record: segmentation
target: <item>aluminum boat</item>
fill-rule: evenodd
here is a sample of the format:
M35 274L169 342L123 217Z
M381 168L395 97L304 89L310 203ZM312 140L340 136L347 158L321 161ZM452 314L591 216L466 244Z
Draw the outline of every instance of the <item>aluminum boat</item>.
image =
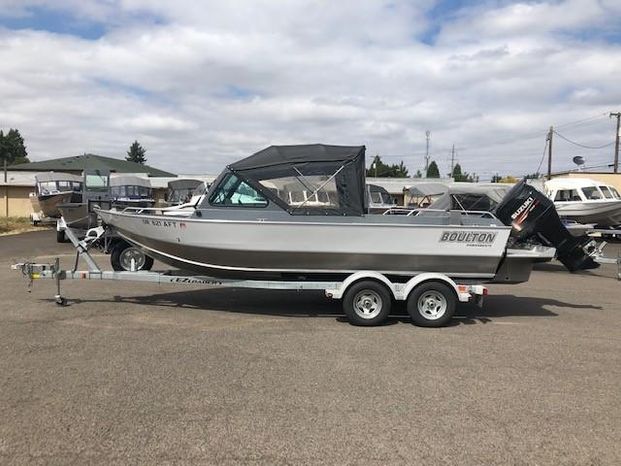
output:
M423 272L438 272L454 278L487 281L521 282L528 279L533 262L552 259L554 248L542 246L507 248L512 229L491 214L425 210L414 216L366 215L364 146L335 146L316 144L296 146L272 146L226 167L192 215L179 217L153 209L97 210L104 223L114 228L119 235L151 256L178 268L216 277L238 277L262 279L293 279L344 276L363 270L370 270L397 277L411 277ZM301 191L310 193L301 201L290 193Z
M82 178L79 176L65 173L49 172L35 175L36 184L35 192L30 194L30 198L32 203L34 212L40 212L46 217L58 217L61 216L57 205L66 203L75 202L81 199L82 183Z
M621 225L621 196L615 188L605 183L586 178L555 178L545 183L545 189L548 196L552 199L560 217L570 219L582 224L593 224L604 227Z
M118 208L127 207L152 207L155 203L153 196L151 184L148 179L139 176L122 174L110 175L110 198L113 206Z
M83 190L78 200L71 202L59 204L58 208L62 216L62 220L66 226L76 229L85 231L98 225L99 221L97 215L93 210L93 205L111 207L110 186L110 174L109 170L90 169L84 171L82 176L83 184Z

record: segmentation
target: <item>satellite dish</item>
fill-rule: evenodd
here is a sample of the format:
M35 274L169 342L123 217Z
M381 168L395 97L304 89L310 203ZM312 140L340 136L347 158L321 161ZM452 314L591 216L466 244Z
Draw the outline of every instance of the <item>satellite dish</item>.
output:
M583 156L576 156L572 159L574 163L580 167L581 166L585 164L585 160Z

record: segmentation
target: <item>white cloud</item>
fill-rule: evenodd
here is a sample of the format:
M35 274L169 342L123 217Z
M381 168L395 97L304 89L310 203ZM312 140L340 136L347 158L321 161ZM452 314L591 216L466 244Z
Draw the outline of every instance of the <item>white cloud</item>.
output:
M537 169L548 126L600 114L601 118L571 129L572 138L599 146L612 136L611 123L604 112L621 108L621 92L617 83L621 70L621 46L602 37L620 9L614 1L529 2L470 7L444 19L432 44L421 42L437 19L427 15L434 2L380 1L217 2L125 0L103 2L70 0L25 2L0 0L5 16L34 14L29 5L75 13L83 21L104 22L107 32L97 40L43 31L0 29L0 127L19 127L34 159L90 152L122 156L134 138L144 143L151 164L175 171L182 159L185 172L216 172L237 157L247 155L270 144L317 142L367 145L370 154L402 155L412 172L423 165L426 129L432 130L432 154L446 167L449 147L455 142L464 170L489 175L495 172L521 174ZM569 168L576 148L560 142L555 147L555 168ZM589 153L587 160L604 163L611 159L610 149Z

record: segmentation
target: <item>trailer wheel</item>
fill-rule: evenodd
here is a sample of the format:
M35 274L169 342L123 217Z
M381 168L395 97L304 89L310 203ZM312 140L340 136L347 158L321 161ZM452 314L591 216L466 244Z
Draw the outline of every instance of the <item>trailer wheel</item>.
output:
M58 243L63 243L66 241L66 237L65 232L64 230L57 230L56 233L56 239Z
M381 324L388 316L390 312L392 301L390 292L384 285L372 280L364 280L351 285L346 291L343 298L343 308L348 320L352 325L367 326L372 326Z
M131 271L132 258L134 261L135 267L134 271L145 270L149 270L153 267L154 260L138 248L124 241L119 241L113 248L111 254L111 265L115 271Z
M457 298L453 289L441 282L425 282L416 287L410 294L407 301L407 310L414 324L423 327L440 327L445 325L450 321L454 314L457 302Z

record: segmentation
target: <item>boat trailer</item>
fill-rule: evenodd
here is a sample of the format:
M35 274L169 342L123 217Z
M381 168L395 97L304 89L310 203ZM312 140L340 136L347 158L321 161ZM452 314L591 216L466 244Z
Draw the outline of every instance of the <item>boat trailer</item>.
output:
M60 306L66 306L68 302L61 289L61 282L67 280L101 280L145 282L159 284L190 285L201 285L207 288L245 288L274 290L323 291L328 298L341 299L344 311L350 323L357 325L368 326L381 324L390 313L393 300L406 302L408 312L415 324L427 327L437 327L446 325L453 315L457 304L471 302L480 307L488 291L485 286L478 284L457 284L448 276L438 273L421 273L404 282L393 282L382 274L374 271L358 271L339 281L306 281L224 279L198 275L190 275L180 270L151 271L135 270L133 262L131 271L109 271L101 269L88 250L106 233L102 226L89 230L84 238L80 239L70 227L64 231L76 250L75 264L72 270L61 269L59 257L52 264L28 262L12 264L11 269L20 271L29 281L29 289L35 280L43 279L54 280L56 285L55 303ZM81 258L87 264L87 270L77 270Z

